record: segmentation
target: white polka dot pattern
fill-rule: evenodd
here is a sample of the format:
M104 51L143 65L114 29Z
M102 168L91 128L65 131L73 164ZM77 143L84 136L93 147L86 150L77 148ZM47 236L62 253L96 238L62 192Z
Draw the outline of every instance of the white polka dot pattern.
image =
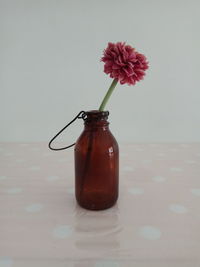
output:
M40 170L40 166L31 166L29 169L32 171L39 171Z
M110 261L106 260L107 261L100 260L102 261L99 261L95 263L95 267L120 267L120 265L117 261L109 260Z
M13 265L13 260L11 258L7 257L0 257L0 267L12 267Z
M9 188L7 191L8 194L16 194L21 193L23 189L20 187L16 187L12 188Z
M170 264L175 267L193 267L200 262L200 238L199 234L200 208L200 144L164 144L160 143L150 144L120 144L120 152L119 199L113 207L102 211L91 211L83 209L76 203L75 194L74 155L73 149L57 152L49 151L47 143L0 143L0 267L24 267L29 266L56 267L131 267L135 265L143 267L149 266L158 267ZM92 187L87 189L92 191Z
M59 179L59 176L53 175L51 175L47 177L47 180L50 181L55 181Z
M167 179L165 177L161 176L154 176L152 179L153 181L158 182L163 182Z
M171 171L176 172L182 172L183 171L182 168L177 167L174 167L170 168Z
M125 166L121 169L124 171L129 172L131 172L135 169L133 167L129 166Z
M196 196L200 196L200 188L195 188L191 189L192 194Z
M187 210L183 205L177 204L171 204L169 207L169 208L172 212L179 213L186 213L187 211Z
M43 208L43 205L38 203L34 203L36 204L27 205L29 206L25 207L25 210L30 213L40 212Z
M68 225L60 225L56 227L53 232L54 237L60 239L64 239L69 237L72 233L72 227Z
M152 226L144 226L140 228L139 232L141 236L145 239L151 240L155 240L160 239L161 235L161 231L157 228Z
M139 188L135 187L136 188L131 188L128 190L131 194L136 195L140 195L144 193L144 189L143 188Z

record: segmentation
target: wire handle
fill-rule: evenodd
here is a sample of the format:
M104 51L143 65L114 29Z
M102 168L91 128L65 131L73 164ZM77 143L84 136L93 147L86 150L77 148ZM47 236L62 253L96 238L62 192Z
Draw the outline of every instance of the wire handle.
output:
M85 117L87 116L85 112L86 111L80 111L77 116L62 129L52 138L48 145L49 149L56 151L58 151L66 149L71 147L75 145L75 143L72 144L68 146L61 148L55 148L51 147L52 142L62 133L65 129L77 119L81 119L85 120L86 119Z

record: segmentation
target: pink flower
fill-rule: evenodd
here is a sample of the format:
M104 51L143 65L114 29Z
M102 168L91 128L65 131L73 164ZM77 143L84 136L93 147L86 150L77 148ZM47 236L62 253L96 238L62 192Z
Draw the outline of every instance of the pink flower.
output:
M110 77L118 80L122 84L134 85L136 82L142 80L145 74L145 70L148 69L148 63L146 57L142 54L138 53L135 49L128 45L125 45L125 42L119 42L115 44L109 42L108 47L104 50L103 57L100 59L105 63L104 67L104 71L106 74L110 74Z

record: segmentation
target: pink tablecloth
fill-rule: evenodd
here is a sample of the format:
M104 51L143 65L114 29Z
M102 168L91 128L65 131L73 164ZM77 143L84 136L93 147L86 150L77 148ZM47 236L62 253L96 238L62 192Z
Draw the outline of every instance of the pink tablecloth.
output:
M74 177L73 148L62 152L53 152L47 149L47 145L41 143L17 144L13 143L5 144L1 143L0 148L1 157L0 176L0 267L119 267L200 267L200 144L128 144L120 145L120 194L118 202L113 208L102 211L88 211L77 206L74 196Z

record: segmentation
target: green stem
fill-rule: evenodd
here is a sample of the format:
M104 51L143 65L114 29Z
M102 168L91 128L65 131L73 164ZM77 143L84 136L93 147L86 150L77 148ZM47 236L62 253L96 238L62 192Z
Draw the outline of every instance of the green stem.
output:
M111 84L110 87L107 92L99 108L99 111L103 111L105 107L105 106L109 99L118 81L118 79L114 79Z

